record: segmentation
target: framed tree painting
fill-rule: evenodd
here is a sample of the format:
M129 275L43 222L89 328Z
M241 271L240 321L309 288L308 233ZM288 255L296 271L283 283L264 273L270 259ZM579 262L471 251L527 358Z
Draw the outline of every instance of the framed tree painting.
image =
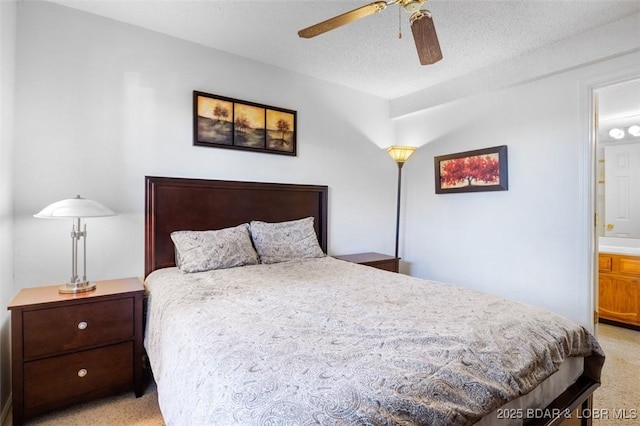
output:
M507 145L494 147L434 157L435 183L436 194L489 191L501 191L508 190Z
M296 156L296 127L297 115L296 111L234 99L202 92L193 91L193 128L194 134L193 144L199 146L215 147L245 150Z

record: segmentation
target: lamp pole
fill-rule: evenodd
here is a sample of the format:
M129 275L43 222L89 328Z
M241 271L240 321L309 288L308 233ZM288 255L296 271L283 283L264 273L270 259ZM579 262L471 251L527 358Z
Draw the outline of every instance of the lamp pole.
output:
M402 167L409 157L415 150L415 147L403 146L392 146L387 149L388 153L397 164L398 168L397 202L396 221L395 248L395 257L398 258L399 252L399 237L400 217L401 195Z
M401 195L401 190L402 168L405 162L397 162L398 168L398 173L397 196L396 222L395 245L395 256L397 259L399 252L399 237L400 217Z

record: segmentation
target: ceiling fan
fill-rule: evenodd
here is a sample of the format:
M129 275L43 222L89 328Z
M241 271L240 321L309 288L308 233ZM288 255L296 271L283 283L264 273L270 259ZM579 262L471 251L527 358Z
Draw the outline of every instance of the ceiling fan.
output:
M390 5L397 4L411 14L409 20L421 65L427 65L432 64L442 59L442 55L431 13L425 9L420 9L426 0L393 0L388 2L384 1L376 1L366 5L329 19L298 31L298 35L303 38L311 38L373 14L380 12Z

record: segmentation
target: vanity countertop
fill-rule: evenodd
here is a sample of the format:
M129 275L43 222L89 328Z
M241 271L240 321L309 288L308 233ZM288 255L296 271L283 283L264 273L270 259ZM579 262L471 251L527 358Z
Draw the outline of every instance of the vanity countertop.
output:
M636 256L640 256L640 239L630 238L602 237L598 239L599 253L622 254Z
M630 255L635 256L640 256L640 248L625 247L607 246L599 245L599 253L620 254Z

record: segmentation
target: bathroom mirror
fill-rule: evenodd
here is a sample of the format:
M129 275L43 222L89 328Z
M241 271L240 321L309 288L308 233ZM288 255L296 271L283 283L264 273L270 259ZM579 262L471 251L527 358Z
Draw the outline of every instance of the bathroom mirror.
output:
M603 237L628 238L640 238L640 79L606 87L598 90L598 110L599 114L597 146L597 194L598 236Z

